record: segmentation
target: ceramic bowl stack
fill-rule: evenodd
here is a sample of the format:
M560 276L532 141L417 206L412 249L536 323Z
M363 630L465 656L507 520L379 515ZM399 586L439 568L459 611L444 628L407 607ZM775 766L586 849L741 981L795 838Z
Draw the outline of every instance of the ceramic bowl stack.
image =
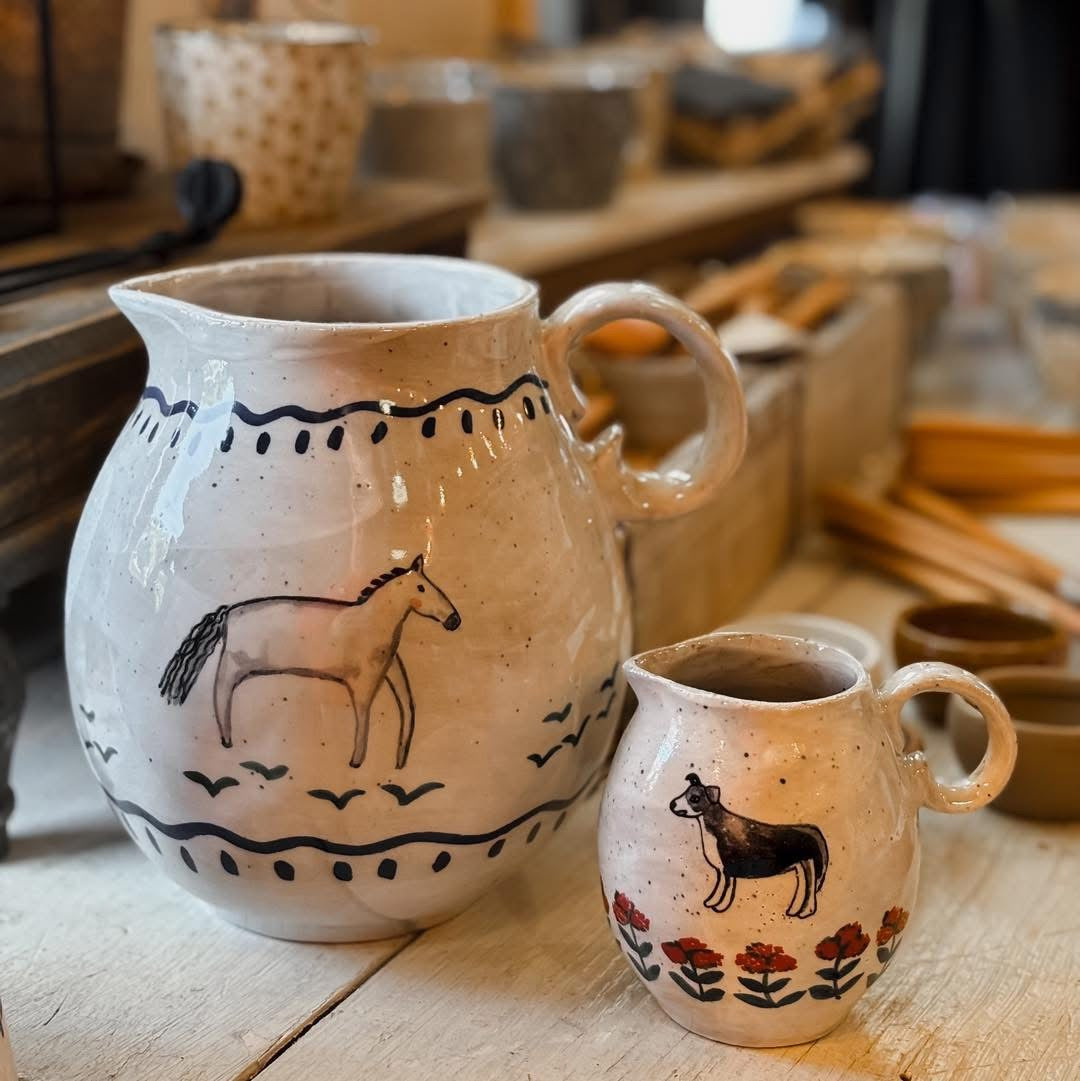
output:
M245 188L240 220L249 225L265 226L334 216L342 210L353 177L365 122L367 31L353 26L326 22L226 22L198 19L158 26L155 37L158 78L170 164L178 169L197 156L228 160L239 170Z

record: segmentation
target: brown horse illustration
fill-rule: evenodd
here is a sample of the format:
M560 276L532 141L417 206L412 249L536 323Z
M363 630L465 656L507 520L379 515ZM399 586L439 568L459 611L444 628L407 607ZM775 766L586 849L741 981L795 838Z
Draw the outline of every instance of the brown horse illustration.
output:
M396 764L399 769L407 762L415 725L415 702L399 648L406 619L413 614L440 622L450 632L461 626L460 614L444 592L424 572L423 557L418 555L408 567L397 567L373 580L353 602L296 596L269 596L222 606L204 616L187 635L165 668L157 688L170 704L183 704L218 643L222 647L214 684L214 711L223 746L232 747L232 699L237 687L246 679L264 675L289 674L336 681L346 686L355 717L355 739L350 765L357 768L366 757L370 706L383 681L395 697L400 719Z

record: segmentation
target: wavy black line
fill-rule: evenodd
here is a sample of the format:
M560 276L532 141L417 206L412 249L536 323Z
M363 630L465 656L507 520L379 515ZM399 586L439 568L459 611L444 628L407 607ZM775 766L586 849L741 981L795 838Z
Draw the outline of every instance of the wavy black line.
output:
M160 388L148 384L142 395L143 400L154 400L165 417L170 417L182 413L192 418L200 413L203 420L211 420L218 416L227 408L240 420L249 426L260 427L286 417L308 424L317 424L340 419L358 412L369 412L401 418L415 418L427 415L455 401L465 400L484 405L494 405L504 401L525 385L532 385L541 390L547 389L547 382L530 371L520 376L501 391L493 393L473 388L461 388L447 393L422 405L412 406L391 404L378 400L359 400L326 410L314 410L293 404L283 405L264 412L258 412L237 401L202 407L190 400L180 400L170 403Z
M81 703L77 706L88 722L93 723L95 719L96 715L95 711L87 710Z
M562 711L554 711L543 717L541 723L560 722L564 721L570 713L572 706L572 702L567 702Z
M618 692L613 692L609 697L604 709L597 714L597 720L602 719L607 717Z
M599 689L599 693L600 693L614 686L616 675L619 667L618 662L616 662L609 677L604 680Z
M350 845L310 836L285 837L270 841L255 841L216 824L197 822L168 825L134 802L119 799L102 786L106 798L119 810L126 814L141 818L170 839L182 841L204 836L212 836L243 850L259 854L274 854L306 846L332 855L361 856L381 853L412 844L475 845L489 844L540 814L567 809L577 801L604 767L600 766L591 774L575 792L566 798L548 801L533 808L494 830L479 834L459 834L437 831L422 831L399 835L362 845Z

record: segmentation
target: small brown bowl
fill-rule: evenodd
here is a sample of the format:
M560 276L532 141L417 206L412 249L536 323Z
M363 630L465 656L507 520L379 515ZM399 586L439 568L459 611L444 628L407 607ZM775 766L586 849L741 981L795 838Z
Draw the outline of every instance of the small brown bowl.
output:
M1011 780L991 805L1000 810L1025 817L1052 820L1080 820L1080 674L1057 668L1018 666L985 670L980 673L1001 698L1012 717L1018 737L1017 761ZM963 699L952 697L947 712L948 733L956 753L966 769L972 770L983 756L987 742L984 720Z
M1060 665L1065 663L1068 650L1068 638L1065 632L1046 620L999 605L979 603L928 603L907 608L898 618L894 632L894 650L898 667L920 661L943 661L974 672L995 667L1024 665ZM943 723L948 694L923 694L916 699L916 705L925 720L939 725Z

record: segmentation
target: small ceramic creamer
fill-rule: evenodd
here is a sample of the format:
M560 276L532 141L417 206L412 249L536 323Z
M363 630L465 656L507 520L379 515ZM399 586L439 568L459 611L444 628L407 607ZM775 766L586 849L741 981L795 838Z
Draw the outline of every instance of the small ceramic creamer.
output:
M746 419L736 370L704 320L670 297L635 284L591 287L541 322L535 287L505 271L455 259L377 254L263 259L140 277L111 291L149 346L149 382L92 489L73 545L67 589L66 656L76 724L97 779L134 840L158 867L240 925L297 939L363 939L401 933L446 920L531 856L598 779L613 737L624 690L619 664L629 652L629 605L613 527L615 519L668 515L701 504L741 458ZM711 418L698 469L663 475L634 473L620 459L617 438L585 444L573 433L580 406L567 367L567 349L601 322L632 314L658 320L684 341L701 365Z
M743 1046L781 1046L813 1040L835 1027L889 964L904 934L916 893L919 869L917 813L921 806L948 813L975 810L993 799L1007 782L1015 761L1016 737L1007 712L993 692L975 676L946 664L922 662L900 670L876 693L863 667L844 651L800 639L767 635L718 633L640 655L624 665L640 703L615 755L602 806L599 839L600 869L610 925L623 954L664 1010L682 1026L712 1039ZM934 779L921 753L903 754L898 715L903 704L916 693L947 690L963 696L984 714L990 735L986 756L965 782L951 787Z

